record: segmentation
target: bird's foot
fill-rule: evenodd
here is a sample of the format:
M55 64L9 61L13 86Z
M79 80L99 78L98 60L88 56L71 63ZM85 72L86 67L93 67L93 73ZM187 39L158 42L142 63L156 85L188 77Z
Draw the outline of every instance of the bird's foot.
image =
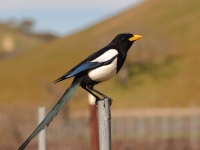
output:
M98 105L98 101L104 101L106 97L109 101L111 107L113 100L109 97L106 96L102 99L96 99L95 104L96 109ZM104 105L105 107L105 104Z
M113 100L109 98L110 107L112 104Z

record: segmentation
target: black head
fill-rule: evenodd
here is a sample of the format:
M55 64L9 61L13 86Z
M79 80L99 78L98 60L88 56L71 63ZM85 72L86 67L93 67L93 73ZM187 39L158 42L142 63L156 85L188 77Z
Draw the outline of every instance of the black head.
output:
M143 36L138 35L134 35L131 33L123 33L119 34L113 39L111 43L114 43L118 48L119 46L119 49L128 51L128 50L132 45L134 42L135 41L141 38Z

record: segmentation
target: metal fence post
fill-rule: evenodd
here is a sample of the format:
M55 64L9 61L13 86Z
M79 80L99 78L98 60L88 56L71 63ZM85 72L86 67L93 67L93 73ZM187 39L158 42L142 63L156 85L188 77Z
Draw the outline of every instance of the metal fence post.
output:
M110 100L107 98L103 99L105 100L99 100L98 103L98 115L99 131L99 144L100 150L111 150L111 119L110 104Z
M38 142L38 150L46 150L46 133L45 129L43 130L39 133ZM39 122L38 120L39 124L45 117L45 107L39 107L38 110L38 118Z

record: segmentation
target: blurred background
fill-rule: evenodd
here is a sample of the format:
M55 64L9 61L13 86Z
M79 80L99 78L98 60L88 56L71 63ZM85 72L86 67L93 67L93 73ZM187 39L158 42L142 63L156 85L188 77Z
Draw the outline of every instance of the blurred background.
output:
M52 81L56 79L93 52L108 44L118 33L129 32L142 35L142 39L134 43L129 52L126 62L121 71L114 79L97 86L99 90L113 98L112 111L112 145L114 150L183 150L200 150L200 67L200 46L199 42L200 24L200 0L189 1L185 0L133 0L97 1L87 0L83 1L77 0L70 2L62 0L42 1L37 0L31 1L20 0L13 2L0 0L0 117L0 149L5 150L17 149L21 144L37 126L37 110L39 106L45 106L48 112L69 85L72 79L67 80L55 85L51 85ZM91 149L90 124L90 117L87 93L79 87L72 99L56 117L47 129L47 146L48 150L59 149L75 150L84 149ZM26 149L37 149L37 137L29 145Z

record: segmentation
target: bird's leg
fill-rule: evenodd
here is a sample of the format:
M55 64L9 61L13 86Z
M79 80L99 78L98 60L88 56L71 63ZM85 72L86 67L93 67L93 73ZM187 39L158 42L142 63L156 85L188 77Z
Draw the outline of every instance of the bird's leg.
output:
M97 107L97 103L100 99L101 100L97 95L93 93L90 89L85 86L81 86L81 87L95 97L96 101L95 99L95 107Z
M108 98L110 102L110 105L112 105L112 99L109 97L98 91L92 87L87 87L91 89L90 90L100 95L104 98L104 99L101 99L96 100L96 104L98 101L99 100L104 100L105 98Z
M93 93L91 89L87 88L84 89L94 96L96 100L95 101L95 106L97 109L98 103L98 101L103 100L105 100L100 98L95 94Z
M105 99L101 99L88 88L86 87L81 87L95 97L96 101L95 99L95 105L96 109L98 105L98 101L103 100Z

